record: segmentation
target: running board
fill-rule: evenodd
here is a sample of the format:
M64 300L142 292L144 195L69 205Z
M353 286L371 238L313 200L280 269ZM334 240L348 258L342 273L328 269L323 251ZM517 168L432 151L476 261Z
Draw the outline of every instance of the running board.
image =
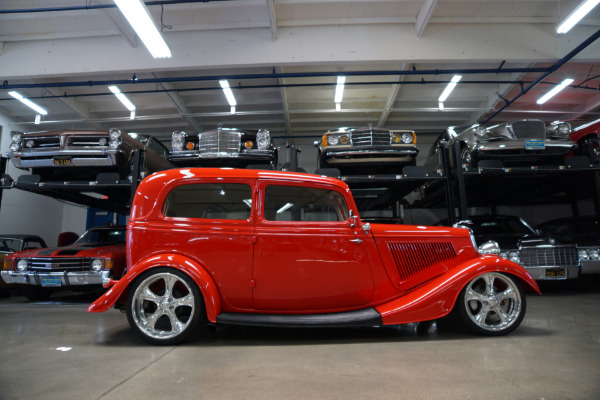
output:
M217 323L224 324L277 327L338 327L361 326L374 326L383 324L381 316L374 308L370 308L356 311L320 314L262 314L240 313L222 313L217 316Z

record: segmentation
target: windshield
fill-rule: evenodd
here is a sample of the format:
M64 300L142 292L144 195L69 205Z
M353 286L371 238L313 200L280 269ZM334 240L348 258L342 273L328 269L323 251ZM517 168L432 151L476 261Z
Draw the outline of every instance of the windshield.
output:
M468 225L476 235L530 235L537 236L537 232L523 220L519 218L505 219L475 220L472 225Z
M14 238L0 237L0 253L10 253L21 250L22 248L23 240L15 239Z
M116 228L114 229L90 229L73 244L98 243L104 243L125 244L126 228Z

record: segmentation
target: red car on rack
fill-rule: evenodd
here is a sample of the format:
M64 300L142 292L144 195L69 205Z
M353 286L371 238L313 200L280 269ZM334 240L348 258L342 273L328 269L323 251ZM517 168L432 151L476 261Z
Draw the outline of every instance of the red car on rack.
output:
M593 164L600 164L600 120L595 121L595 122L583 125L574 129L571 133L570 138L578 144L578 149L575 153L578 155L588 156Z
M92 312L103 312L114 306L126 311L129 324L138 335L151 344L174 344L186 340L205 323L295 327L377 325L392 325L437 319L455 310L463 323L476 332L485 335L504 335L517 328L524 317L526 305L525 291L539 293L539 288L529 273L519 265L496 256L479 254L469 229L457 228L362 223L348 185L338 179L293 172L200 168L167 170L150 176L139 185L133 203L127 233L127 274L118 280L106 279L105 285L111 288L87 309ZM485 253L500 249L492 243L485 243Z

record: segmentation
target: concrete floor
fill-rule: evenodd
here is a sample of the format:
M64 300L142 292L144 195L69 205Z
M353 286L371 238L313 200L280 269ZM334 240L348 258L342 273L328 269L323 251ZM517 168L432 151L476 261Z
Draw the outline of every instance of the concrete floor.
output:
M452 319L445 319L426 329L415 324L392 328L318 329L297 330L238 327L225 327L180 347L155 347L144 344L130 331L124 314L114 310L101 314L86 313L85 309L96 295L55 293L49 302L31 303L16 295L0 297L0 400L21 399L254 399L266 400L273 399L527 399L531 400L600 399L600 279L595 278L577 284L543 286L544 297L528 296L528 311L522 326L507 337L491 338L473 336L460 330Z

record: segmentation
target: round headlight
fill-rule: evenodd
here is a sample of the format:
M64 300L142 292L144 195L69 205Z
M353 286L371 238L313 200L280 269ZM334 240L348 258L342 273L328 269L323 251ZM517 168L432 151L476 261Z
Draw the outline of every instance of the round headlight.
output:
M328 135L327 138L328 144L331 145L337 145L339 142L339 136L335 135Z
M403 133L401 139L403 143L408 144L412 143L413 141L413 137L412 133Z
M18 151L20 148L20 144L18 143L12 142L14 143L11 143L9 147L10 151Z
M508 254L505 252L501 252L500 251L499 256L503 258L508 259Z
M582 260L587 260L589 259L589 255L587 250L583 249L580 249L578 252L579 258Z
M28 268L28 261L25 259L19 259L16 267L17 271L26 271Z
M521 262L520 261L519 253L515 251L512 251L508 253L508 259L513 262L517 263Z
M339 139L340 143L346 145L344 144L348 144L350 141L350 137L346 134L344 134L339 137Z
M106 138L100 138L98 142L100 146L106 146L108 142Z
M98 271L102 270L103 262L103 260L101 259L93 259L91 262L91 269L94 271Z
M122 135L120 130L118 129L110 129L109 134L109 147L114 150L118 148L121 143L121 139Z
M12 132L10 138L11 138L11 142L18 143L20 143L22 139L22 134L19 132Z
M485 135L485 134L487 130L485 126L479 125L475 128L474 133L476 134L474 135L481 136Z
M589 253L589 255L590 259L595 260L599 260L600 258L600 253L598 249L592 249Z
M392 143L396 143L394 144L400 143L402 139L402 135L401 135L398 133L393 133L392 136L391 141L392 139Z
M34 141L32 140L28 140L25 142L25 146L28 148L33 148L34 146Z
M172 150L176 151L180 151L183 150L184 146L185 137L185 133L181 131L176 131L172 133L171 143L172 147Z
M488 241L479 246L478 248L478 252L483 255L489 254L496 255L500 254L500 248L497 242L493 241Z
M259 149L263 150L268 148L270 144L270 134L268 130L264 129L260 129L257 133L257 145Z

